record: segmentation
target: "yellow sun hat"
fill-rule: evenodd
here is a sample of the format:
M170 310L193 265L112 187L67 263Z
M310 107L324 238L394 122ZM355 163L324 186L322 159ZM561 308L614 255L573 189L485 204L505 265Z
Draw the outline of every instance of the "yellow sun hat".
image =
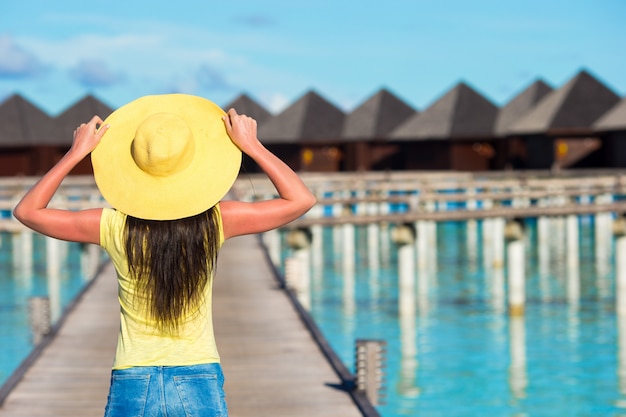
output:
M130 216L150 220L170 220L188 217L201 213L219 202L230 189L237 177L241 164L241 152L231 140L226 131L222 117L225 113L219 106L204 98L184 94L146 95L115 110L103 123L111 125L91 155L96 184L106 201L114 208Z

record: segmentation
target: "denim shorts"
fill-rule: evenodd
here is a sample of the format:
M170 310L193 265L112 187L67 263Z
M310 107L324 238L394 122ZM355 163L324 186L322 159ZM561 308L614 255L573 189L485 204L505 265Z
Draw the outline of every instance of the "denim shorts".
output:
M105 413L105 417L226 417L228 414L223 387L224 381L221 365L217 363L186 366L171 366L137 367L112 371L111 382Z

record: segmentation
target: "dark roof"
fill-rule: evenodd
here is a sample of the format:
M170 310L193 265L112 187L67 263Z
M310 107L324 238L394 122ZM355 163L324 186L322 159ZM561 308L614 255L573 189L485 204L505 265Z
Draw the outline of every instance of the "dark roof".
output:
M411 116L417 113L416 110L398 98L386 89L381 89L347 115L345 119L341 135L343 139L379 139L384 137L395 128Z
M412 117L391 132L389 136L392 139L408 140L417 139L452 139L487 136L492 136L493 126L497 112L497 107L487 99L466 84L462 82L454 87L425 110Z
M546 95L537 105L508 129L508 134L541 134L553 129L590 129L593 123L619 101L619 96L587 72L583 70L560 88Z
M0 104L0 146L29 146L44 142L49 135L52 124L52 118L41 110L16 93Z
M517 95L498 111L494 128L494 132L497 136L501 136L505 135L509 127L530 110L543 98L548 94L553 91L553 88L541 80L537 80Z
M91 95L87 95L58 115L54 120L54 127L48 144L59 145L71 145L73 132L81 123L86 123L95 115L99 116L104 120L114 111L110 107Z
M272 115L272 114L250 97L246 94L240 94L236 99L224 106L224 110L229 110L227 109L233 108L240 114L244 114L253 118L256 120L259 126L265 121L269 119Z
M267 120L259 129L259 136L263 143L293 143L305 141L338 140L340 136L344 118L344 112L313 91L309 91L294 103L279 114Z
M606 113L597 120L593 125L594 131L626 131L626 97L623 98Z

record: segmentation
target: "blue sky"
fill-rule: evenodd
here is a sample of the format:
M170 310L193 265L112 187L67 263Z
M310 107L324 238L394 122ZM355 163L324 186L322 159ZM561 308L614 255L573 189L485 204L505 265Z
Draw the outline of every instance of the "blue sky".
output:
M73 0L0 0L0 101L17 92L53 116L89 93L114 108L143 95L179 92L204 96L223 106L244 92L273 112L278 112L312 89L347 112L384 87L421 111L459 82L465 81L497 105L502 105L538 78L557 88L585 68L621 96L626 94L626 0L376 0L302 0L234 1L182 0L165 2L140 0L110 0L98 3Z

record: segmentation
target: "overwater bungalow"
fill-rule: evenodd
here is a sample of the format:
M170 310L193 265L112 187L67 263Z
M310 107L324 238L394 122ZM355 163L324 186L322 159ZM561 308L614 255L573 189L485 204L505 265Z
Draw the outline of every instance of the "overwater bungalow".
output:
M88 121L95 115L100 116L103 120L111 114L113 109L92 95L87 95L70 106L53 119L53 128L50 135L45 142L38 143L38 146L45 149L46 159L41 161L40 167L41 173L45 173L49 169L66 153L72 143L73 137L73 133L77 126ZM91 165L90 157L88 156L72 170L72 175L89 175L93 173Z
M626 98L622 98L619 102L593 124L593 128L595 132L600 138L602 142L602 151L604 166L611 168L626 168Z
M39 145L45 142L50 136L53 124L51 117L35 106L19 94L14 94L0 104L0 176L22 176L35 175L42 172L42 166L46 160L46 151Z
M235 98L234 100L222 107L226 110L233 108L240 114L245 114L253 118L257 121L257 128L259 128L274 115L247 94L244 93ZM256 172L259 168L247 155L243 155L242 162L242 172Z
M264 144L295 170L302 171L334 172L340 169L343 155L340 146L340 139L345 115L343 111L314 91L309 91L279 114L265 121L259 128L258 133Z
M495 154L493 144L494 140L493 129L498 107L464 82L460 82L423 111L411 117L391 132L388 138L390 142L402 144L399 157L403 159L401 165L389 167L391 169L484 171L492 168Z
M598 151L602 146L600 139L595 135L593 124L597 120L619 101L619 97L612 91L589 73L583 70L561 87L549 93L533 108L509 127L506 133L508 140L517 140L523 144L526 168L536 169L583 168L603 167L602 153Z
M509 129L513 124L529 111L535 107L537 103L554 89L542 80L536 80L499 109L496 118L494 128L494 136L499 139L495 142L496 152L496 159L494 168L499 169L522 169L526 167L528 158L524 144L518 137L506 137Z
M383 88L367 99L346 116L341 135L344 158L343 171L365 171L386 169L399 164L393 161L401 154L400 145L387 142L388 134L409 118L417 114L416 110L388 90Z
M417 110L385 88L380 89L349 112L345 112L313 90L307 92L279 114L273 114L248 95L242 94L224 106L257 119L260 139L285 162L298 171L334 172L338 171L429 170L484 171L488 170L626 167L624 152L624 105L617 95L584 69L557 90L539 78L500 108L465 82L460 82L423 110ZM42 175L69 149L74 128L97 114L105 119L112 111L111 107L89 94L55 117L51 117L17 93L0 104L0 176ZM87 159L74 170L73 174L91 174L91 165ZM243 172L258 172L258 166L244 155Z

